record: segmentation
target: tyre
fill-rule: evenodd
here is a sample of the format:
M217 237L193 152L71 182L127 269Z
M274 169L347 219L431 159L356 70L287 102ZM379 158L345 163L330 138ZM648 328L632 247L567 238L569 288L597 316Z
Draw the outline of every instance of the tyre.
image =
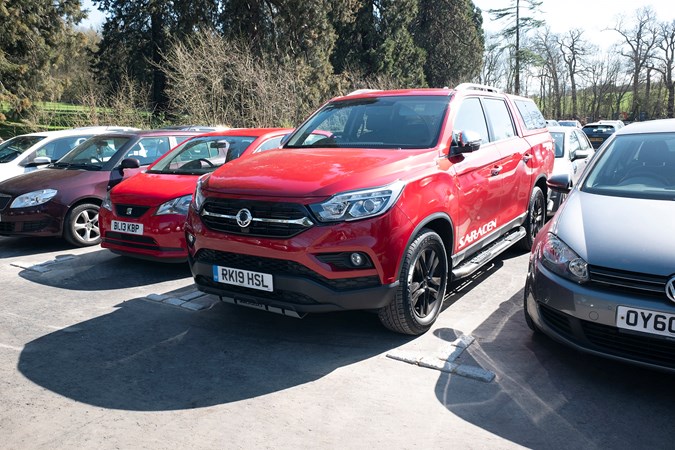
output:
M536 185L531 193L526 220L524 225L525 227L526 234L519 243L520 247L526 251L531 251L535 239L538 233L545 224L547 214L545 197L541 189Z
M422 229L406 251L399 277L399 286L394 300L387 306L378 311L379 318L383 325L389 329L402 334L417 335L422 334L428 330L434 323L441 311L448 279L448 260L444 244L439 235L430 229Z
M99 220L99 206L94 204L87 203L76 206L69 211L64 222L64 237L67 241L76 246L81 247L96 245L100 243L101 239L98 218Z
M526 284L524 291L523 304L523 309L525 321L527 325L530 330L537 334L541 333L541 332L534 322L527 309L527 298L529 291L529 280Z

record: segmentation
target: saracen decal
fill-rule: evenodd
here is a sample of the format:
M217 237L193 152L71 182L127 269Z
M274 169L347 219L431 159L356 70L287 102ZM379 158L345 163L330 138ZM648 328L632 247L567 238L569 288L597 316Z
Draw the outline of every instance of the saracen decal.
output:
M464 236L460 240L460 248L470 244L489 233L497 227L497 220L492 220L479 228L471 231Z

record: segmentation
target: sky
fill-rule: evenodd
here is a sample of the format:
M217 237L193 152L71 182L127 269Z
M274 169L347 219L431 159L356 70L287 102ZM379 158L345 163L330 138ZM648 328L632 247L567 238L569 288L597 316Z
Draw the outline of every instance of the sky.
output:
M574 28L584 29L584 38L602 49L607 49L615 42L621 41L621 37L617 32L605 30L616 26L619 15L624 15L628 20L635 15L636 10L644 6L651 6L655 11L659 21L669 22L675 19L675 8L672 0L646 0L642 1L628 0L543 0L541 8L543 18L554 33L563 33ZM483 11L484 27L485 32L496 32L503 26L491 20L487 10L507 7L513 4L513 0L473 0L474 4Z
M554 33L563 33L573 28L580 28L585 31L584 38L605 49L621 39L615 31L603 31L616 25L618 16L622 14L630 18L639 7L651 5L656 12L659 21L670 21L675 20L675 8L672 0L646 0L639 2L632 0L543 0L542 8L543 18ZM473 0L474 4L483 11L484 23L484 29L488 32L496 32L503 26L491 20L487 10L510 6L514 0ZM89 18L80 25L99 29L105 18L104 14L96 9L89 0L82 0L83 7L90 10Z

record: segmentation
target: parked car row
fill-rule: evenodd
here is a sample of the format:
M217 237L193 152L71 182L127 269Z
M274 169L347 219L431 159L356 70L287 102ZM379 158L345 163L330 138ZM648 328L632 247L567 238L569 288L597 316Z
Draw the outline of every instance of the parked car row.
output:
M61 235L77 246L98 244L121 255L175 262L188 261L197 287L227 302L295 317L316 312L365 309L376 312L385 328L412 336L428 331L440 313L448 284L471 275L514 244L531 252L523 299L525 320L532 329L579 350L653 368L675 370L675 243L668 232L675 220L675 119L616 127L598 149L579 126L549 126L533 102L487 86L466 84L453 89L421 89L390 91L359 91L330 101L295 129L233 129L202 133L181 130L110 132L89 138L46 168L0 182L0 235Z

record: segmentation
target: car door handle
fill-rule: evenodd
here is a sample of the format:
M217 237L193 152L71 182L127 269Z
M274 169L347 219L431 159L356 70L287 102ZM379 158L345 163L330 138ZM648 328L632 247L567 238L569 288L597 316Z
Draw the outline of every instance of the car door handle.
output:
M502 166L494 166L491 170L491 176L496 176L500 174L500 173L503 168Z
M529 162L529 161L532 157L532 155L528 153L525 153L522 158L525 163Z

